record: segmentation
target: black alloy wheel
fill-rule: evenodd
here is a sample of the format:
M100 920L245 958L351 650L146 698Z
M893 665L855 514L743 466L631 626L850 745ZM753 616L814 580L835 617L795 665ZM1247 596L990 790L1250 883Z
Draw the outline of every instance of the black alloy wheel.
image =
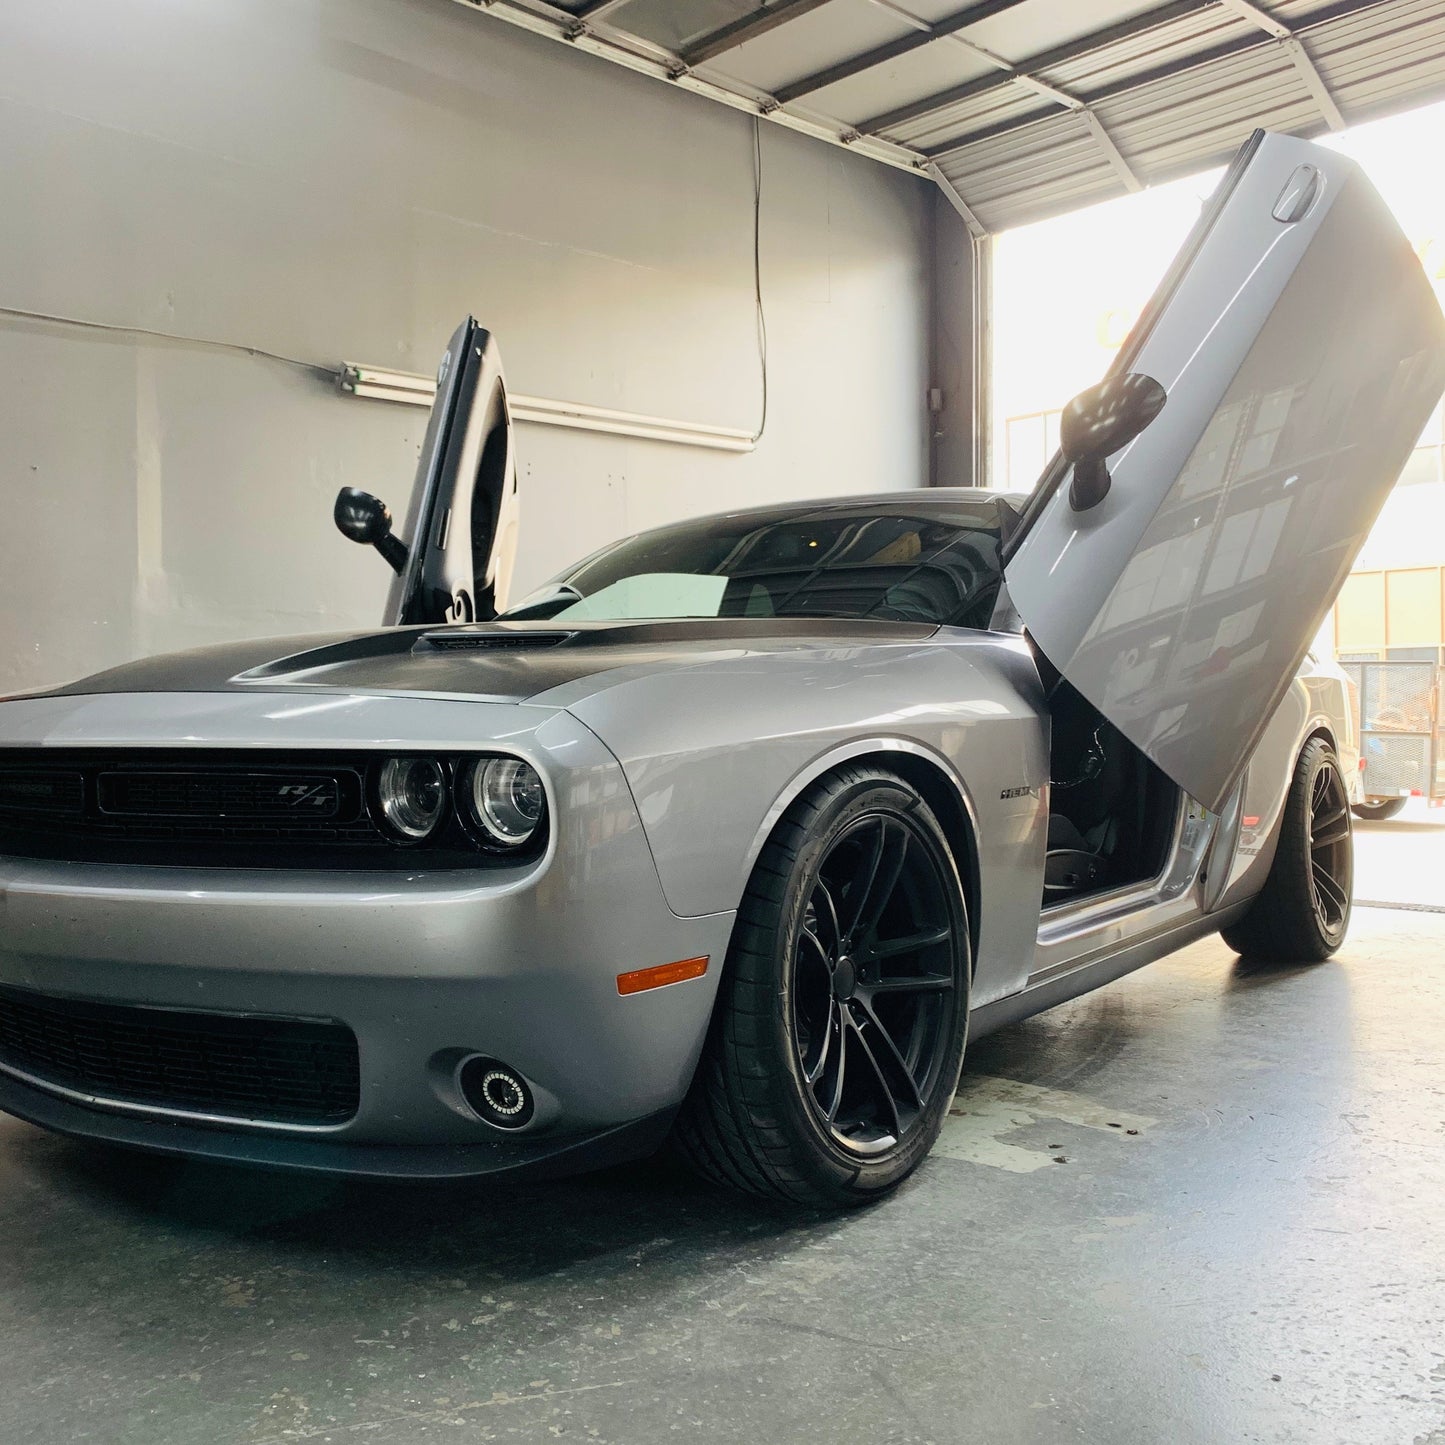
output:
M822 779L791 806L759 856L738 916L702 1060L677 1125L675 1140L688 1161L710 1178L751 1192L817 1206L857 1204L879 1197L916 1169L938 1135L956 1087L966 1036L971 954L962 886L947 836L920 793L904 779L877 767L850 766Z
M1351 814L1344 776L1332 744L1322 737L1308 739L1296 762L1280 821L1274 859L1262 888L1242 918L1222 930L1223 941L1241 955L1274 961L1315 962L1328 958L1342 945L1350 920L1353 885L1353 840Z
M1353 853L1350 811L1343 778L1337 766L1325 766L1315 772L1311 785L1310 826L1309 840L1311 893L1316 916L1323 936L1342 936L1349 916L1353 883Z
M919 1124L948 1050L942 1046L952 1012L943 996L955 987L949 886L928 839L912 817L881 812L864 815L836 839L817 868L794 949L790 995L793 1039L797 1063L818 1116L840 1147L866 1157L900 1144Z

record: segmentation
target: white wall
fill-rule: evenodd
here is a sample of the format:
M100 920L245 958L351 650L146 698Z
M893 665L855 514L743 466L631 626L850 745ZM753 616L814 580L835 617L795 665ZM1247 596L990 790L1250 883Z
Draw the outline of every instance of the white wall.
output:
M442 0L8 0L0 8L0 304L236 341L335 367L342 359L430 372L453 325L470 309L498 334L513 390L743 428L756 425L760 398L752 294L752 121ZM0 652L0 692L58 681L140 654L219 639L363 625L376 619L387 580L379 559L333 532L329 505L340 484L365 486L403 512L425 412L342 397L305 371L238 354L0 319L0 594L7 644ZM525 510L517 582L521 589L613 536L691 513L774 498L917 486L927 483L932 201L929 183L764 125L763 271L769 330L771 401L767 432L754 455L734 456L530 426L520 429Z

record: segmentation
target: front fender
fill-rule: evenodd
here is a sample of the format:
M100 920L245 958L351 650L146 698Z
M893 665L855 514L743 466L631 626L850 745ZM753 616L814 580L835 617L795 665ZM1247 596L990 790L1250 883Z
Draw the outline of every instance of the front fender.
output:
M979 922L978 1001L1008 990L1026 976L1037 926L1046 821L1047 738L1040 714L1037 673L1021 641L981 635L954 645L927 644L814 649L784 654L741 656L728 664L647 674L573 704L570 709L617 755L637 804L670 908L684 917L737 910L759 852L788 806L818 777L852 758L893 752L928 762L954 791L977 840L978 889L985 902Z
M1277 846L1281 819L1297 759L1307 739L1318 732L1334 741L1341 722L1329 712L1327 693L1310 678L1296 677L1272 718L1250 762L1244 784L1239 839L1230 867L1229 878L1216 907L1223 910L1258 893L1269 874Z

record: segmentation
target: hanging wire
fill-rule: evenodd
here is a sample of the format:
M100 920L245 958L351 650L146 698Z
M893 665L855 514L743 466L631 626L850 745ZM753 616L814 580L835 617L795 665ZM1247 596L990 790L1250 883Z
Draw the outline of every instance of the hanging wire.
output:
M258 347L137 326L99 322L80 318L0 305L0 315L121 335L141 336L176 343L229 351L292 366L324 379L337 379L337 368L318 364ZM767 329L761 277L761 220L762 172L761 116L753 116L753 259L757 349L760 372L761 403L759 424L751 439L755 445L764 435L768 413L768 384Z
M57 314L0 306L0 315L116 334L142 336L179 343L235 352L296 367L323 378L336 378L338 369L267 350L242 344L162 331L143 327L99 322Z

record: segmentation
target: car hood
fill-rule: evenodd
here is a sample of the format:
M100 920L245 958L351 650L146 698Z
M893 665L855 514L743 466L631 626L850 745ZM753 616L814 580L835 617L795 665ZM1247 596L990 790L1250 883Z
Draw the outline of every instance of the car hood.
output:
M702 665L747 654L817 648L840 649L923 642L939 631L935 625L876 621L741 618L644 622L559 624L526 622L419 628L393 628L363 633L243 642L154 657L105 671L51 692L48 696L306 689L337 693L401 693L566 705L602 685L661 668Z

